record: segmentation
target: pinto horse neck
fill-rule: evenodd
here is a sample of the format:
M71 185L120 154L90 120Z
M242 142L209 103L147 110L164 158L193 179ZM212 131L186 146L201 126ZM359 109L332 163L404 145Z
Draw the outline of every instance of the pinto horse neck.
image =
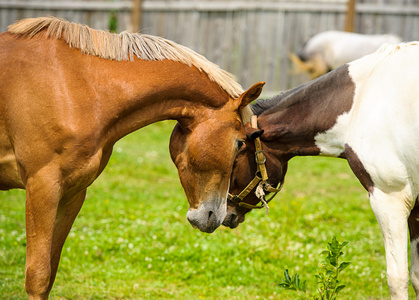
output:
M264 128L264 133L261 137L266 147L265 151L280 152L280 158L288 160L295 156L322 155L344 157L344 148L339 140L318 141L321 134L329 130L336 124L338 117L348 112L352 106L354 94L354 85L348 73L348 66L346 65L306 84L285 92L271 99L258 101L252 108L255 113L259 114L258 121L260 128ZM340 137L333 136L338 140Z
M264 131L260 137L264 154L266 158L266 167L270 184L276 186L283 181L287 170L287 163L293 156L307 156L326 155L340 157L345 157L343 136L337 135L328 135L322 139L322 134L334 127L340 115L344 115L351 109L354 95L354 85L348 73L348 66L344 66L306 84L290 90L270 99L259 100L251 106L252 110L258 117L258 126ZM252 139L254 129L246 127L248 138L245 150L239 152L232 174L230 193L235 194L240 193L252 179L257 169L254 159L255 148ZM231 204L234 208L229 207L228 218L223 224L231 227L235 227L244 220L244 214L250 210L243 207ZM261 200L252 193L246 197L245 201L250 204L255 205Z

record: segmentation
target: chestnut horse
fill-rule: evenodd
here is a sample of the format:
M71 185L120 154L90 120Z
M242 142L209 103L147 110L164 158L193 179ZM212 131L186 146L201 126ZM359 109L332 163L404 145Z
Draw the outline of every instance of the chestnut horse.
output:
M234 77L186 47L158 37L130 33L112 34L51 17L23 20L9 27L8 31L0 35L0 189L26 188L26 209L27 251L25 286L30 299L47 299L52 287L58 267L62 246L85 199L86 189L101 174L109 159L115 142L133 131L160 120L176 119L183 128L178 137L183 143L176 164L190 207L187 217L193 225L206 232L211 232L220 225L226 214L226 199L233 162L240 142L245 138L240 112L246 111L246 105L259 96L263 83L256 84L244 94Z
M409 278L408 267L408 229L410 230L411 250L411 281L419 300L419 207L418 202L419 182L419 42L382 47L376 52L341 67L319 78L299 87L285 92L271 99L258 101L251 108L258 117L258 124L261 131L247 127L249 139L237 156L232 174L230 191L234 194L238 194L254 176L256 169L253 138L260 135L269 177L268 182L273 186L283 181L287 168L287 162L294 156L315 156L319 155L343 158L347 160L352 170L369 194L370 202L382 232L386 254L388 284L392 299L407 299ZM250 210L234 203L229 203L228 214L223 224L234 228L244 220L244 214ZM251 204L258 204L259 200L252 192L244 201Z

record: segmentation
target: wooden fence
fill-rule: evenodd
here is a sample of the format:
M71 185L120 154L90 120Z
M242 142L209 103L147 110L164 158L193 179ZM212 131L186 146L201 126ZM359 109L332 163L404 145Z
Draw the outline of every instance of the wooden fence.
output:
M162 36L188 46L237 76L240 83L246 88L257 81L266 81L265 92L273 93L293 87L309 79L306 75L296 74L288 57L289 53L296 52L307 39L317 33L327 30L343 30L345 21L346 5L345 0L323 1L194 1L179 0L163 1L142 0L141 32ZM119 32L131 29L131 10L133 6L132 1L115 1L111 2L99 1L10 1L0 0L0 31L6 31L8 25L21 18L52 15L88 25L94 28L107 30L111 28ZM364 2L356 4L355 32L363 33L390 33L399 35L406 41L419 39L419 5L412 0L405 4L395 1Z

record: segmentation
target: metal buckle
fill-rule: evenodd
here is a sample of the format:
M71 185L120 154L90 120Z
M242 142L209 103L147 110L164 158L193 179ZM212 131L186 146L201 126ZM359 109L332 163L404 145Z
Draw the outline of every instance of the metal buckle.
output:
M259 151L255 151L255 160L258 165L261 165L265 164L266 160L266 156L264 155L263 150L257 150ZM263 161L260 162L259 159L258 154L262 154L263 158Z

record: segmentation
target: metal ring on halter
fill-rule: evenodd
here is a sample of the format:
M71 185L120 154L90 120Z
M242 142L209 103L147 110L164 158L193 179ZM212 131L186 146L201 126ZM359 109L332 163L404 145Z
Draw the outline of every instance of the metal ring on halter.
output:
M258 165L262 165L266 163L266 157L263 152L263 150L257 150L259 151L255 151L255 160ZM263 158L263 161L259 161L259 159L258 154L262 154Z

